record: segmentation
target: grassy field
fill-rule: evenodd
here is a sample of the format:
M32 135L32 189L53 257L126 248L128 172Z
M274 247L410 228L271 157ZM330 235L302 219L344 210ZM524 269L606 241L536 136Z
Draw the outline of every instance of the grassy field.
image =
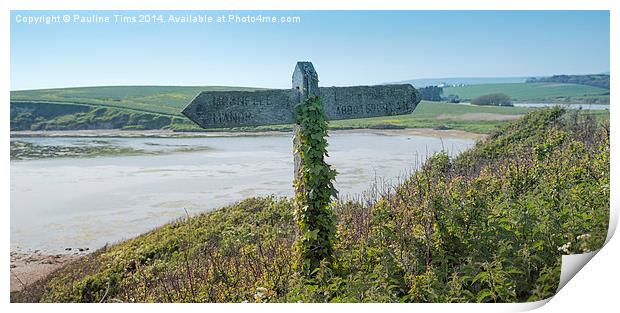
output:
M438 102L422 101L412 114L383 117L334 121L330 122L330 128L336 129L357 128L423 128L456 129L479 133L489 133L497 126L503 123L507 120L514 119L532 110L527 108L479 106L451 104Z
M230 87L221 86L110 86L106 87L88 87L15 91L11 91L11 101L20 100L77 103L136 110L140 111L181 116L181 111L200 91L230 91L234 90L247 91L258 90L258 88Z
M12 107L20 105L27 113L11 110L11 130L63 130L115 128L120 129L170 129L178 131L199 131L203 130L180 114L181 110L201 91L252 90L257 89L238 87L210 86L176 87L166 86L114 86L112 87L90 87L21 91L11 91ZM334 121L329 123L330 129L373 128L424 128L455 129L481 133L488 133L507 120L513 119L531 110L524 108L456 105L444 103L422 101L412 114L387 117ZM480 93L497 92L506 92L520 101L539 101L537 97L565 97L602 92L600 88L578 85L539 83L527 84L493 84L446 88L445 94L457 92L464 98ZM282 131L292 129L292 125L271 125L258 127L244 127L229 129L220 129L226 131L256 131L273 130ZM609 112L599 112L604 115Z
M504 93L511 97L514 102L529 103L609 103L609 90L597 87L573 84L551 83L510 83L506 84L486 84L451 87L444 88L444 95L454 94L459 96L462 100L467 101L482 95L494 93Z
M596 123L590 116L553 108L534 111L518 120L507 123L469 150L454 158L442 152L428 159L424 165L401 184L362 201L333 202L332 208L337 220L334 261L319 268L313 279L305 279L299 275L298 258L293 249L296 238L293 200L284 198L251 198L218 210L174 222L130 240L103 248L63 267L19 292L11 293L11 302L422 302L521 302L545 299L556 293L560 277L561 255L585 253L601 248L606 237L609 217L609 123Z

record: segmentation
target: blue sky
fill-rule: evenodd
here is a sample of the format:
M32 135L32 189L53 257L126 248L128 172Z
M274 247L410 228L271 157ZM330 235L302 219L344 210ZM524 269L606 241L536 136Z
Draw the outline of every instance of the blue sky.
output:
M308 60L314 62L322 86L339 86L383 83L417 78L537 76L557 74L584 74L610 71L609 11L287 11L193 11L12 11L11 16L11 90L64 87L108 85L223 85L290 88L290 77L296 60ZM163 24L113 23L115 13L133 17L142 14L161 14L166 21L170 14L180 16L188 13L214 16L228 15L299 16L302 22L293 24L247 24L241 23ZM16 22L18 17L65 14L109 16L111 22L98 24L66 23L31 25Z

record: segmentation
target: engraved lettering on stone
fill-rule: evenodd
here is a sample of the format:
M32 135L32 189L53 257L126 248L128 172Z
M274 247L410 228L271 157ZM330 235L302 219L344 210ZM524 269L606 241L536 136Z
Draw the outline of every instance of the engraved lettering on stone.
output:
M296 105L312 94L321 97L324 110L328 119L333 120L384 116L391 115L408 114L412 112L421 99L419 92L410 84L369 86L339 87L317 87L318 77L311 63L307 62L298 62L293 75L293 89L285 89L250 91L230 91L202 92L181 112L190 119L205 128L269 125L278 124L289 124L294 122L293 114Z

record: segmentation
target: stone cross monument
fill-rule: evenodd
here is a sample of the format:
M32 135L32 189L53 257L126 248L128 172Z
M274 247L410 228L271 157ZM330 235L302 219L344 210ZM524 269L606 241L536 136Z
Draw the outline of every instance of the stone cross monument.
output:
M203 128L214 128L284 124L294 123L294 114L296 106L312 96L318 96L321 100L326 115L329 120L337 120L407 114L413 111L422 98L420 94L411 84L343 87L318 87L318 75L311 62L297 62L292 78L292 89L284 89L249 91L206 91L199 94L183 109L182 113ZM294 155L296 179L298 176L301 161L298 155ZM295 124L294 151L297 151L299 126Z

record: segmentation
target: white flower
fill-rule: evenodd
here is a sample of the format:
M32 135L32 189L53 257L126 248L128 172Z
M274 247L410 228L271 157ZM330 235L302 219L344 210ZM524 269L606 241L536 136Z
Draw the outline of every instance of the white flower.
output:
M577 240L586 240L590 239L591 235L589 234L583 234L578 236L577 235Z
M558 251L561 251L567 254L569 253L569 250L571 246L571 243L569 242L560 247L558 247Z
M262 301L264 296L267 291L267 289L263 287L257 287L254 296L255 300L258 302Z

